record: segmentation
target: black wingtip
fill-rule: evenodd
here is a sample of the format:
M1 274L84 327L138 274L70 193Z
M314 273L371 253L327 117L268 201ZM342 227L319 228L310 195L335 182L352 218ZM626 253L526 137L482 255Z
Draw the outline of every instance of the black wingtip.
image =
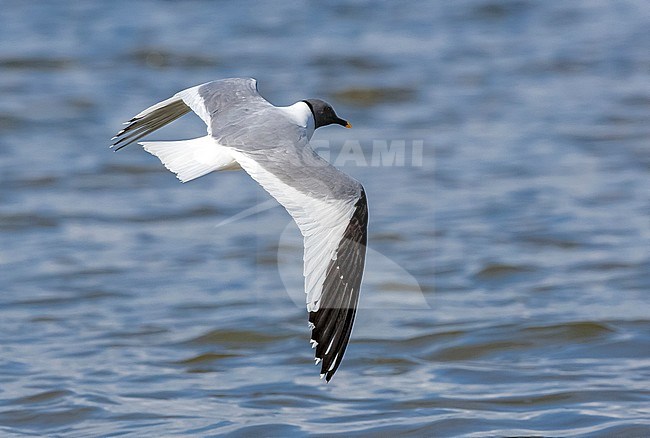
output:
M341 363L348 345L354 322L365 261L367 238L368 211L365 190L361 188L358 200L355 205L355 210L336 252L337 257L328 266L319 310L309 312L309 321L312 328L311 338L316 348L315 357L322 359L320 374L328 383L338 369Z

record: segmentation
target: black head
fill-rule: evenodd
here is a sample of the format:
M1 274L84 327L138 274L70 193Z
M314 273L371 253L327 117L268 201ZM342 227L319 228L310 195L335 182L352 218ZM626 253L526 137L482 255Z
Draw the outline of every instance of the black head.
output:
M309 107L313 115L315 122L315 129L324 126L332 124L338 124L347 128L351 128L351 124L347 121L338 117L331 105L324 101L319 99L307 99L303 100Z

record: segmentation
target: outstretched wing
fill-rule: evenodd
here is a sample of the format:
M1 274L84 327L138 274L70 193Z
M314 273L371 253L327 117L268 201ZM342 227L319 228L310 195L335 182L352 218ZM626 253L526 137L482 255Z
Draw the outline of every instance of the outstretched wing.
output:
M235 149L231 153L244 170L285 207L297 224L304 237L304 274L312 344L316 349L315 356L318 364L322 359L321 374L329 381L340 365L350 337L358 302L360 286L364 267L368 217L365 193L361 184L339 171L315 153L303 139L300 145L295 145L288 142L277 147L254 150ZM229 139L221 139L226 145Z
M321 374L329 381L340 365L350 337L358 303L359 293L365 262L367 235L368 209L365 192L362 187L361 193L356 203L354 212L339 242L333 259L329 260L322 289L319 310L309 312L309 321L313 327L311 338L316 347L315 357L317 361L322 360Z
M127 122L125 127L114 137L112 147L118 150L132 143L179 118L190 111L194 111L206 124L208 128L208 134L211 135L214 121L218 119L219 124L229 123L231 119L230 114L237 114L239 108L244 107L250 109L272 106L257 91L257 81L252 78L230 78L210 82L180 91L170 98L156 104L144 110Z

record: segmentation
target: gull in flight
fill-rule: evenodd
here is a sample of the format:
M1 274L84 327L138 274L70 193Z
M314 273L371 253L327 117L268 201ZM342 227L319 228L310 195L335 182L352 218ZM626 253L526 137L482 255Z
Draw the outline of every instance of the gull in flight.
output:
M191 140L140 142L146 151L158 157L166 168L175 173L183 183L214 171L243 169L289 212L304 238L304 271L306 300L316 364L321 363L321 377L329 381L340 365L349 340L356 312L365 261L368 213L365 191L360 183L337 169L321 157L310 147L309 142L316 128L333 124L351 128L350 123L338 117L330 104L318 99L306 99L286 107L275 107L258 93L256 80L251 78L229 78L210 82L180 91L173 96L146 109L125 123L126 127L116 134L112 147L116 150L134 142L191 111L195 112L207 125L207 135Z

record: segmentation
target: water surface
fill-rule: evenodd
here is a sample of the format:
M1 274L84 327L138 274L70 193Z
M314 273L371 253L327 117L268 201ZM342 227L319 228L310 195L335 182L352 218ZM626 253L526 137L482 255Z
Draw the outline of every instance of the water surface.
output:
M49 2L29 7L23 2L5 1L0 20L0 427L2 436L304 436L609 436L642 437L650 435L650 254L650 86L650 7L643 1L550 2L483 0L448 2L336 2L321 10L298 2L151 2ZM142 109L188 86L229 76L256 76L261 93L280 106L308 97L324 97L355 129L324 128L315 135L319 151L365 185L370 205L369 255L359 314L345 360L331 383L320 382L309 345L306 311L301 303L301 238L286 212L277 206L230 220L251 206L267 206L268 195L243 173L228 172L181 184L152 157L135 146L114 154L106 147L121 123ZM202 121L188 116L151 137L163 140L204 135ZM395 157L380 153L381 144L392 145Z

